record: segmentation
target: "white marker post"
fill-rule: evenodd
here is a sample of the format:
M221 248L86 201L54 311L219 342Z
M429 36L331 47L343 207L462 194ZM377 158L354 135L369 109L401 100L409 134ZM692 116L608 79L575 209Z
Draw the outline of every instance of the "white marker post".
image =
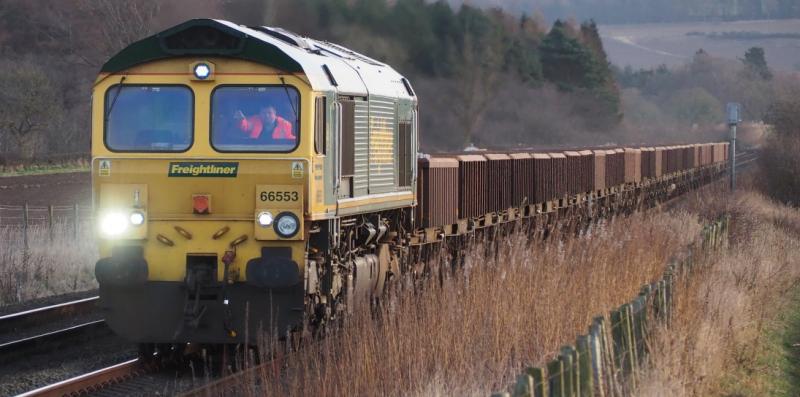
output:
M736 179L735 171L736 163L735 157L736 149L736 131L738 123L741 121L740 114L740 105L737 103L727 103L727 114L728 124L730 128L729 162L730 170L730 185L731 191L735 191Z

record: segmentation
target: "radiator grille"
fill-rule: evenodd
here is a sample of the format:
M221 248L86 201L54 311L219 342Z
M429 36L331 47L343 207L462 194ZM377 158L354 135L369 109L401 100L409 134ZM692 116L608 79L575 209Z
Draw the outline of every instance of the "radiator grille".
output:
M395 175L396 151L395 153L396 139L395 127L396 123L396 109L393 101L380 99L370 99L369 110L369 125L370 129L369 138L369 193L381 193L395 190L396 183Z
M368 109L367 102L363 101L356 101L354 112L354 179L353 190L355 196L366 195L369 183L369 143Z

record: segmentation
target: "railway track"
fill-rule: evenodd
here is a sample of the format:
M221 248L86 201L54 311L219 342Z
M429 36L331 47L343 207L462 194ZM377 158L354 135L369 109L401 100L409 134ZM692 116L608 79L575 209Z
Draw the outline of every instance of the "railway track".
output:
M0 335L25 335L0 343L0 356L7 360L13 359L35 351L50 350L55 350L82 340L87 340L112 335L112 332L103 319L98 319L92 316L98 296L78 300L15 313L0 317ZM54 324L62 324L53 329ZM76 322L79 318L86 318Z
M128 361L72 378L21 394L17 397L53 397L86 395L90 393L98 393L117 384L134 379L150 371L146 366L142 365L138 359L133 359ZM136 389L126 388L127 394L119 394L122 395L130 395L135 394Z
M77 300L48 306L19 312L2 316L0 316L0 333L8 333L17 332L22 329L45 325L57 321L62 320L66 317L88 314L94 310L97 301L99 297L96 296Z
M86 349L103 354L114 352L107 347L94 347L98 341L120 340L94 310L99 297L87 298L0 316L0 360L10 373L22 375L30 368L20 369L22 365L36 367L36 371L47 371L49 367L55 369L68 361L80 362L87 361ZM35 382L31 386L46 384L46 386L35 388L11 389L13 394L23 390L31 390L18 395L23 396L128 396L170 395L199 385L190 375L182 386L176 379L186 372L186 368L157 360L152 364L145 365L140 359L134 359L135 351L116 355L114 360L92 361L83 366L83 374L59 381ZM29 365L29 360L40 361ZM47 361L47 365L43 365L41 361Z
M72 343L76 340L86 340L96 337L111 335L112 333L106 324L104 320L96 320L77 325L9 342L0 344L0 357L7 359L19 356L34 350L57 349Z
M176 395L193 390L201 390L208 395L207 391L224 390L221 388L205 388L212 378L203 373L202 363L194 366L187 363L190 361L180 362L156 359L145 362L140 358L135 358L35 389L18 395L17 397L52 397L75 396L110 397L126 397L164 395ZM199 373L192 373L196 368Z
M14 394L95 368L101 367L126 357L131 357L131 347L114 334L96 310L97 296L80 299L0 316L0 389L0 394ZM65 395L58 392L39 394L40 395Z
M758 159L758 153L755 151L750 151L746 152L740 153L736 155L736 164L737 170L747 165L750 165Z

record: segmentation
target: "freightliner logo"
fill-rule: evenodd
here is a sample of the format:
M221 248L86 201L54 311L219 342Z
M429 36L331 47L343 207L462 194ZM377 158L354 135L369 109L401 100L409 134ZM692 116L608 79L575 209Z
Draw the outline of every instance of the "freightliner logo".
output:
M169 164L168 177L236 177L238 172L238 162L172 162Z

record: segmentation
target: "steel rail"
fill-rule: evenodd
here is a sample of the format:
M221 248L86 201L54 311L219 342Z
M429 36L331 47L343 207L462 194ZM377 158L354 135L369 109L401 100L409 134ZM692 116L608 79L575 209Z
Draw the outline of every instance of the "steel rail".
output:
M110 386L142 375L148 372L147 368L139 362L139 359L133 359L128 361L82 375L59 382L40 388L19 395L16 397L49 397L74 396L94 392Z
M98 296L87 298L19 312L6 315L0 317L0 333L8 334L23 329L43 325L69 317L78 315L87 314L93 311L99 298Z
M103 319L84 323L53 331L0 344L0 356L7 359L12 355L44 348L50 349L59 348L73 341L77 338L82 336L85 338L102 334L113 334Z

